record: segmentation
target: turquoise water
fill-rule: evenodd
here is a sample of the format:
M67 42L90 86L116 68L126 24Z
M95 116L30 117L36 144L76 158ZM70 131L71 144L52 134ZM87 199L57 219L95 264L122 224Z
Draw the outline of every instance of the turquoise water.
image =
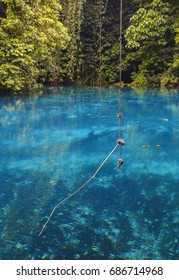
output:
M162 93L155 91L141 93L125 89L119 101L117 89L81 88L48 88L42 96L18 97L0 97L0 104L0 221L0 259L179 259L179 92L171 93ZM116 116L122 107L123 118L121 124L121 137L125 139L126 144L123 148L124 165L117 169L117 162L119 158L119 149L117 149L97 175L97 179L93 179L84 189L57 209L42 235L38 239L38 234L54 206L88 180L94 173L101 163L115 146L118 138L118 120Z

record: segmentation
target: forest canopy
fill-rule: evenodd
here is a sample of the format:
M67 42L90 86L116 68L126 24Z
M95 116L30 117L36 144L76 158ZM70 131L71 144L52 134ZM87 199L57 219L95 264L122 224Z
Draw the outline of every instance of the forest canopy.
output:
M123 0L122 53L122 61L120 66L119 54L120 18L120 0L4 0L0 0L0 88L15 91L23 91L32 90L44 85L75 85L106 86L119 84L119 70L122 66L122 83L135 87L179 87L179 4L174 0Z

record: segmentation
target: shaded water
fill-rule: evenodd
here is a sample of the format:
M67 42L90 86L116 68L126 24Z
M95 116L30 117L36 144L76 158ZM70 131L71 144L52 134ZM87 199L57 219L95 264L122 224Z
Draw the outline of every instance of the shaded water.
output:
M95 171L116 144L118 132L118 121L116 117L118 110L118 93L116 89L82 88L53 88L47 89L44 95L36 97L0 97L0 255L0 259L179 259L179 123L179 92L173 93L162 93L155 91L148 92L143 94L128 90L124 90L122 96L122 111L124 116L121 127L121 137L125 138L126 144L123 149L124 165L118 170L117 161L119 157L119 150L115 152L98 174L98 180L92 180L90 184L74 197L62 205L55 213L41 237L37 237L52 208L61 200L83 184Z

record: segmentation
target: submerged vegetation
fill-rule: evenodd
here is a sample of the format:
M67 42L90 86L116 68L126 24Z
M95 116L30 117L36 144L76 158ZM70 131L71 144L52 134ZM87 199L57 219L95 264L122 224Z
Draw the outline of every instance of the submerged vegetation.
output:
M0 0L0 87L14 91L26 91L45 85L73 84L84 85L111 85L119 83L119 56L120 0L67 0L32 0ZM123 49L122 62L123 74L122 79L125 84L129 84L133 87L174 87L179 85L179 6L175 0L146 0L125 0L123 4Z

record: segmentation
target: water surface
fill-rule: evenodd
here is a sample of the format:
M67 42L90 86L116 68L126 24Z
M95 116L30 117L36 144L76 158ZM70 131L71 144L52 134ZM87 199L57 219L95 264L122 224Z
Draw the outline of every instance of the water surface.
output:
M179 117L179 92L162 93L155 90L141 93L125 89L120 97L117 89L93 88L60 88L48 88L43 95L27 97L0 97L0 104L0 238L0 259L179 259ZM42 236L38 238L40 230L54 206L84 183L91 176L114 147L118 138L118 120L116 116L120 109L123 114L120 130L121 137L125 139L126 144L123 148L124 165L118 170L119 149L117 149L97 175L81 192L66 202L56 211L44 232Z

